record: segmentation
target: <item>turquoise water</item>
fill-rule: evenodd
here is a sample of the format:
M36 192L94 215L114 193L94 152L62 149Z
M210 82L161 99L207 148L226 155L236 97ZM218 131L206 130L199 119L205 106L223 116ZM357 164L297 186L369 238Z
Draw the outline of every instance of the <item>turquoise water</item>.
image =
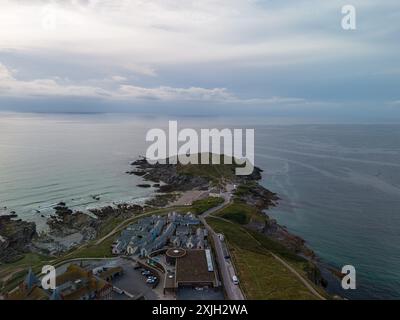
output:
M264 120L258 118L255 125L248 119L246 128L256 128L256 165L265 170L263 184L281 197L280 205L268 213L293 232L303 237L324 261L339 268L346 264L355 265L357 272L357 290L341 293L351 298L400 298L400 125L260 125ZM65 201L68 206L81 210L117 202L143 202L154 190L137 188L140 178L125 174L130 162L146 150L145 134L149 128L166 126L168 119L162 118L104 115L36 115L0 114L0 207L7 206L9 210L15 210L22 218L35 221L43 228L45 218L40 216L52 213L51 206L60 201ZM199 118L195 119L183 118L179 120L179 127L242 127L245 119L235 120ZM92 195L100 195L101 201L93 200Z
M69 207L82 210L118 202L142 202L151 194L152 190L135 187L141 180L135 176L130 176L124 173L130 168L129 163L145 149L141 122L116 120L105 117L85 116L20 116L4 116L0 118L0 207L7 206L10 210L14 210L24 219L36 221L42 228L46 219L42 216L53 212L52 207L60 201L65 201ZM96 195L100 197L100 202L93 199Z
M337 126L331 125L273 127L258 129L257 165L266 169L263 185L278 193L282 199L278 207L270 211L271 215L293 232L303 237L323 260L339 268L348 264L353 265L357 272L357 290L347 291L342 290L341 294L350 298L380 298L395 299L400 297L400 126L350 125Z

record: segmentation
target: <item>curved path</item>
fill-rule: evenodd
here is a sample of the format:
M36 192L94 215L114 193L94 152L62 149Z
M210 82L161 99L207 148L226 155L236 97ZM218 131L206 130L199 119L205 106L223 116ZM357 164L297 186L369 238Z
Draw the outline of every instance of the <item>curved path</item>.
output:
M222 194L224 201L221 205L210 209L205 212L199 217L204 226L207 228L208 232L212 235L215 248L216 257L221 274L221 276L226 293L229 300L246 300L241 290L239 285L233 284L231 277L235 273L232 265L227 262L224 256L221 241L217 234L206 221L205 218L213 213L218 211L231 203L231 196L229 192Z

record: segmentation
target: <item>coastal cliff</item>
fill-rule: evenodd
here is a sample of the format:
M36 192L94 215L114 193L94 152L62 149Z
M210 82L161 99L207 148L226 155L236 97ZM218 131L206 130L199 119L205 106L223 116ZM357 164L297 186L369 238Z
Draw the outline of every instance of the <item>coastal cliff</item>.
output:
M24 253L28 252L30 249L32 240L37 236L35 223L31 222L27 222L20 219L16 219L18 215L13 214L9 215L4 215L0 216L0 262L5 263L12 262L16 260Z
M0 262L6 263L17 259L27 252L34 252L51 256L61 257L66 253L103 236L110 225L114 225L131 218L138 214L167 207L184 193L198 192L208 194L210 199L216 199L223 195L229 195L229 203L219 214L221 219L239 224L248 230L268 238L284 247L292 253L305 259L305 271L309 279L315 284L321 286L325 286L325 280L321 277L321 273L314 261L317 257L302 238L292 234L283 226L279 225L276 220L270 218L267 213L268 209L278 205L279 197L273 192L260 185L263 170L255 166L252 174L245 176L239 176L235 175L236 164L187 165L175 164L151 164L143 157L131 163L134 168L126 173L140 176L146 183L142 183L143 187L150 185L157 190L155 197L147 201L144 206L133 204L122 204L95 209L91 209L87 212L73 211L63 202L58 203L54 208L54 214L47 218L48 232L36 235L36 227L34 223L21 221L9 216L0 218ZM195 200L188 209L197 214L203 213L212 201L196 206ZM215 206L222 202L215 202Z
M146 181L161 183L159 189L160 197L168 198L168 194L178 191L183 192L191 190L210 190L220 192L226 192L229 185L235 187L232 191L232 204L227 208L228 214L221 213L222 217L241 224L250 230L255 231L282 245L291 252L308 261L305 270L309 279L316 285L324 287L326 284L317 265L317 256L306 244L305 240L298 236L290 233L284 226L279 225L275 219L271 219L267 213L269 208L278 205L279 199L278 195L259 184L263 171L255 166L252 174L245 176L239 176L235 175L236 164L211 164L207 165L201 164L185 165L168 163L168 158L165 164L156 163L151 165L145 158L141 158L131 163L134 169L126 173L139 176Z

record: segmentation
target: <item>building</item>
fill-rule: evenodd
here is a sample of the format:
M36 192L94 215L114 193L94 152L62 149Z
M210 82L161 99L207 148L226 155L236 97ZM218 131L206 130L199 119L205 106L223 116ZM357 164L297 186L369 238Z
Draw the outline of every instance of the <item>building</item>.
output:
M200 224L200 220L193 214L189 212L184 215L179 214L175 212L173 212L168 215L168 220L176 224L177 225L184 225L189 226L194 225L198 225Z
M26 276L22 282L13 290L4 296L8 300L48 300L49 296L46 291L42 290L39 279L36 277L31 268L30 267Z
M16 288L6 295L6 299L11 300L109 300L112 296L112 285L102 278L94 276L91 270L87 270L75 264L70 264L64 273L56 277L56 283L57 287L53 290L46 290L42 288L39 280L34 274L30 268L23 282ZM113 270L110 269L110 274L105 274L106 278L111 278L111 276L116 275L117 269Z
M219 287L219 283L216 272L212 255L210 250L201 250L193 249L195 250L183 249L169 249L166 253L166 258L167 262L175 267L175 273L170 272L166 274L164 291L178 292L179 288L188 287L208 287L215 288Z
M121 234L117 241L113 244L111 249L113 254L118 255L122 254L131 255L138 255L144 257L153 251L161 249L168 245L176 247L184 246L188 248L203 248L207 245L204 240L204 232L198 230L195 235L191 235L193 227L200 224L200 220L192 214L190 212L184 215L179 214L175 212L170 212L167 218L156 216L141 218L137 223L129 225Z
M189 235L190 231L190 230L189 226L185 225L178 225L176 229L176 236L178 236Z
M94 276L92 270L87 270L75 264L70 264L67 268L66 272L56 277L56 282L58 293L62 300L110 300L112 296L112 285L102 278Z
M123 268L119 266L114 267L108 268L107 268L100 273L99 276L102 279L106 281L111 283L113 279L122 275L123 273Z

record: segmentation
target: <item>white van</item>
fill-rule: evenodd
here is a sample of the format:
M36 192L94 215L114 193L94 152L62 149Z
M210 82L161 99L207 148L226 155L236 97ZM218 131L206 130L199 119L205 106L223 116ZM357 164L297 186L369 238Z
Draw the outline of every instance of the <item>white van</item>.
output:
M232 275L232 280L235 285L238 285L239 283L238 277L235 275L233 277Z

